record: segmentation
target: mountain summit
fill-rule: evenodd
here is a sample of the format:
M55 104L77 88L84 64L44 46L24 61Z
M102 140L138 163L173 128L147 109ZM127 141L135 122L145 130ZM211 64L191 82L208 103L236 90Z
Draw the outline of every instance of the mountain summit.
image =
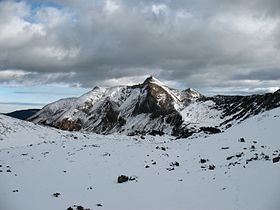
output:
M103 134L108 134L117 132L129 135L150 133L151 134L166 134L181 137L187 137L193 134L202 133L217 133L251 116L266 110L272 109L280 106L280 97L278 92L261 95L245 96L223 96L205 97L198 92L190 88L182 91L171 88L165 85L154 77L149 77L141 84L130 86L120 86L108 88L99 87L95 88L78 98L65 98L48 105L28 119L36 123L52 126L60 129L74 131L83 130Z

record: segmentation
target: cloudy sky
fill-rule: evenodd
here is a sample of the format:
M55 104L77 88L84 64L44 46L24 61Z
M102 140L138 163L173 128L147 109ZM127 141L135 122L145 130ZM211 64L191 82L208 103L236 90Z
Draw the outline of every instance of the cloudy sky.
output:
M259 93L277 90L280 86L280 0L274 0L124 0L28 0L24 1L0 1L0 113L21 108L40 107L45 104L63 97L78 96L96 85L107 86L112 86L120 84L133 84L141 82L149 75L153 75L170 86L182 89L189 87L195 88L206 95L221 94L240 94Z

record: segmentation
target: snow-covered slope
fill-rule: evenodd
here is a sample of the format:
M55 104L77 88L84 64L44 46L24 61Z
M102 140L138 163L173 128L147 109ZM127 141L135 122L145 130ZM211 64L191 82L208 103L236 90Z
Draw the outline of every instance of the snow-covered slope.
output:
M1 139L0 144L0 209L7 210L19 209L24 210L36 209L45 210L65 210L69 207L76 209L75 205L79 205L89 209L154 210L181 210L185 209L200 210L265 210L278 210L280 206L279 196L280 190L280 162L276 162L280 154L279 130L280 120L280 107L263 113L248 119L241 123L233 126L222 133L200 138L175 140L167 136L145 136L145 140L137 136L131 137L117 134L104 136L91 133L60 131L17 120L1 115L0 122ZM131 176L134 180L123 183L117 183L117 178L120 174Z
M28 120L41 124L48 125L65 130L82 130L105 134L115 133L134 134L166 134L181 137L188 137L194 134L209 133L217 133L249 117L270 109L275 108L280 106L280 91L263 95L243 96L224 96L206 97L192 89L188 89L181 91L167 87L159 81L153 77L148 77L142 84L131 86L120 86L108 88L102 88L96 87L93 90L78 98L63 99L48 105Z

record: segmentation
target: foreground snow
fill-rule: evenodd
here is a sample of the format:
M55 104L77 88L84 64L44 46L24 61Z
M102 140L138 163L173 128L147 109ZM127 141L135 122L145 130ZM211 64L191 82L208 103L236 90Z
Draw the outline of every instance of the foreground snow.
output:
M280 154L279 130L280 120L280 110L279 108L251 118L229 129L223 133L204 138L173 140L168 137L150 137L142 138L113 135L103 136L94 134L66 132L39 126L0 115L0 209L7 210L19 209L24 210L38 209L43 210L62 210L74 205L79 205L92 209L150 210L193 209L234 210L238 209L251 210L278 210L280 206L279 196L280 190L280 162L273 163L272 158ZM137 177L136 180L126 182L121 184L117 183L117 177L122 174ZM209 170L209 165L215 165L214 170ZM52 195L59 192L58 198ZM239 141L242 136L246 142ZM201 159L207 160L201 164ZM98 208L97 204L103 205Z

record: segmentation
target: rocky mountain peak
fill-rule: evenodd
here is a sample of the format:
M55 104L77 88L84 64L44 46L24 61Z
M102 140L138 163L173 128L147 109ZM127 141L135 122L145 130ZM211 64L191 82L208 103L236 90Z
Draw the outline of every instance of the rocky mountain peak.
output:
M149 84L151 83L164 84L161 82L156 78L152 76L151 76L147 78L146 78L144 82L142 83L145 84Z
M182 91L171 88L165 85L155 78L151 76L146 79L142 84L131 86L120 86L108 88L96 87L92 90L78 98L62 99L47 106L28 119L36 123L52 126L66 130L82 130L105 134L115 133L136 134L157 133L185 137L201 133L216 133L226 129L240 122L249 117L264 111L276 108L280 106L279 90L275 92L262 95L244 96L217 96L209 97L203 96L196 90L189 88Z

